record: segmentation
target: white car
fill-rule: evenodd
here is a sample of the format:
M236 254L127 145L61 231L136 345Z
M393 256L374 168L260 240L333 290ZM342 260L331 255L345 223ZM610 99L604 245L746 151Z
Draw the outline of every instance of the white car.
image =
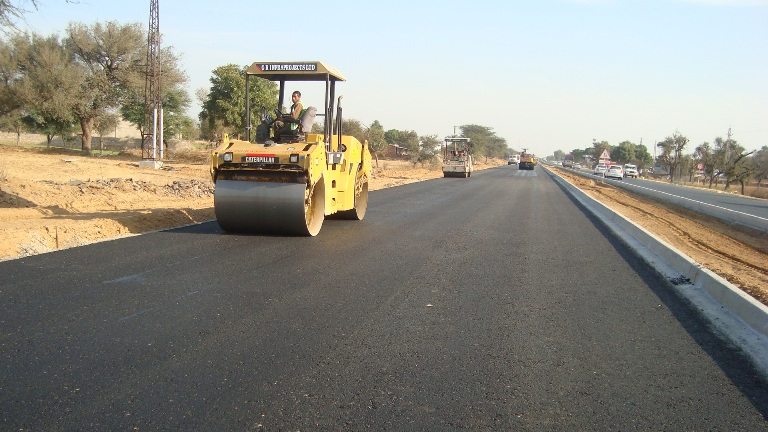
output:
M517 164L519 163L520 159L519 155L514 155L510 157L508 161L508 165Z
M624 168L624 176L627 177L638 178L639 175L638 170L636 165L630 164L625 164L623 168Z
M594 175L604 176L604 173L608 170L608 166L604 164L599 164L595 166L594 171L593 170Z
M621 165L612 165L608 167L609 168L605 171L604 176L606 178L614 178L620 180L624 178L624 171Z

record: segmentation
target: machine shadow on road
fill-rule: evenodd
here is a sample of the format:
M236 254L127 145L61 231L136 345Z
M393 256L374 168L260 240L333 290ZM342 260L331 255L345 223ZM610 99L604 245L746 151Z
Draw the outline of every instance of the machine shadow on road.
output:
M704 319L690 303L676 292L671 282L635 254L623 241L616 237L604 222L595 216L577 200L561 184L554 182L597 229L624 260L668 309L682 327L718 366L738 389L745 395L764 418L768 420L768 383L743 353L719 336L708 321Z

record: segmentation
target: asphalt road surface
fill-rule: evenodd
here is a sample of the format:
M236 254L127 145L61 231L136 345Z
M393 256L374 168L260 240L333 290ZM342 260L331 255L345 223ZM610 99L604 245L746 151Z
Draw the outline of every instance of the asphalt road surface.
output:
M439 179L373 192L365 222L327 221L317 238L227 235L210 223L0 263L0 430L273 430L689 430L768 431L768 387L741 354L720 340L656 275L579 208L540 168L528 173L505 167L476 173L469 179Z

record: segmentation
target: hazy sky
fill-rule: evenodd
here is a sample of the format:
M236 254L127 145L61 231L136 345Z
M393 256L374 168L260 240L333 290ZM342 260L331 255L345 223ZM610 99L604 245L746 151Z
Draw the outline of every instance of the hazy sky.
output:
M512 1L390 0L381 2L292 0L288 2L159 0L159 12L163 46L171 45L178 54L189 78L188 90L193 99L196 89L209 88L212 69L227 64L248 65L255 61L320 60L340 70L349 79L336 90L343 95L344 118L355 118L367 125L378 119L385 129L412 129L421 134L451 135L455 125L474 124L489 126L515 149L526 147L540 156L590 146L594 138L615 144L627 140L649 146L678 131L690 139L689 148L726 134L730 126L735 139L749 150L768 145L768 0L548 0ZM147 29L150 1L40 0L38 10L30 12L20 27L45 35L56 33L61 35L69 22L139 22ZM309 106L323 104L319 84L297 84ZM190 114L196 118L200 106L196 103Z

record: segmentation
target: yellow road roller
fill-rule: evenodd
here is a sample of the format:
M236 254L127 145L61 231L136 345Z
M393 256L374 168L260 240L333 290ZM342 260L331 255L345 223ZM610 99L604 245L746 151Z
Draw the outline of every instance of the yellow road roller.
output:
M255 62L246 69L246 126L243 140L225 135L218 147L211 152L211 175L215 184L214 207L218 223L226 232L241 232L317 236L326 216L343 219L363 220L368 202L368 182L371 176L371 157L367 141L362 143L352 136L343 135L341 97L336 98L336 81L345 81L343 74L320 62ZM322 110L307 106L298 119L282 112L286 83L295 81L325 82L324 106ZM275 116L263 115L261 124L252 129L249 96L250 80L255 77L279 82L279 97ZM323 118L323 133L312 133L311 129L315 116Z

